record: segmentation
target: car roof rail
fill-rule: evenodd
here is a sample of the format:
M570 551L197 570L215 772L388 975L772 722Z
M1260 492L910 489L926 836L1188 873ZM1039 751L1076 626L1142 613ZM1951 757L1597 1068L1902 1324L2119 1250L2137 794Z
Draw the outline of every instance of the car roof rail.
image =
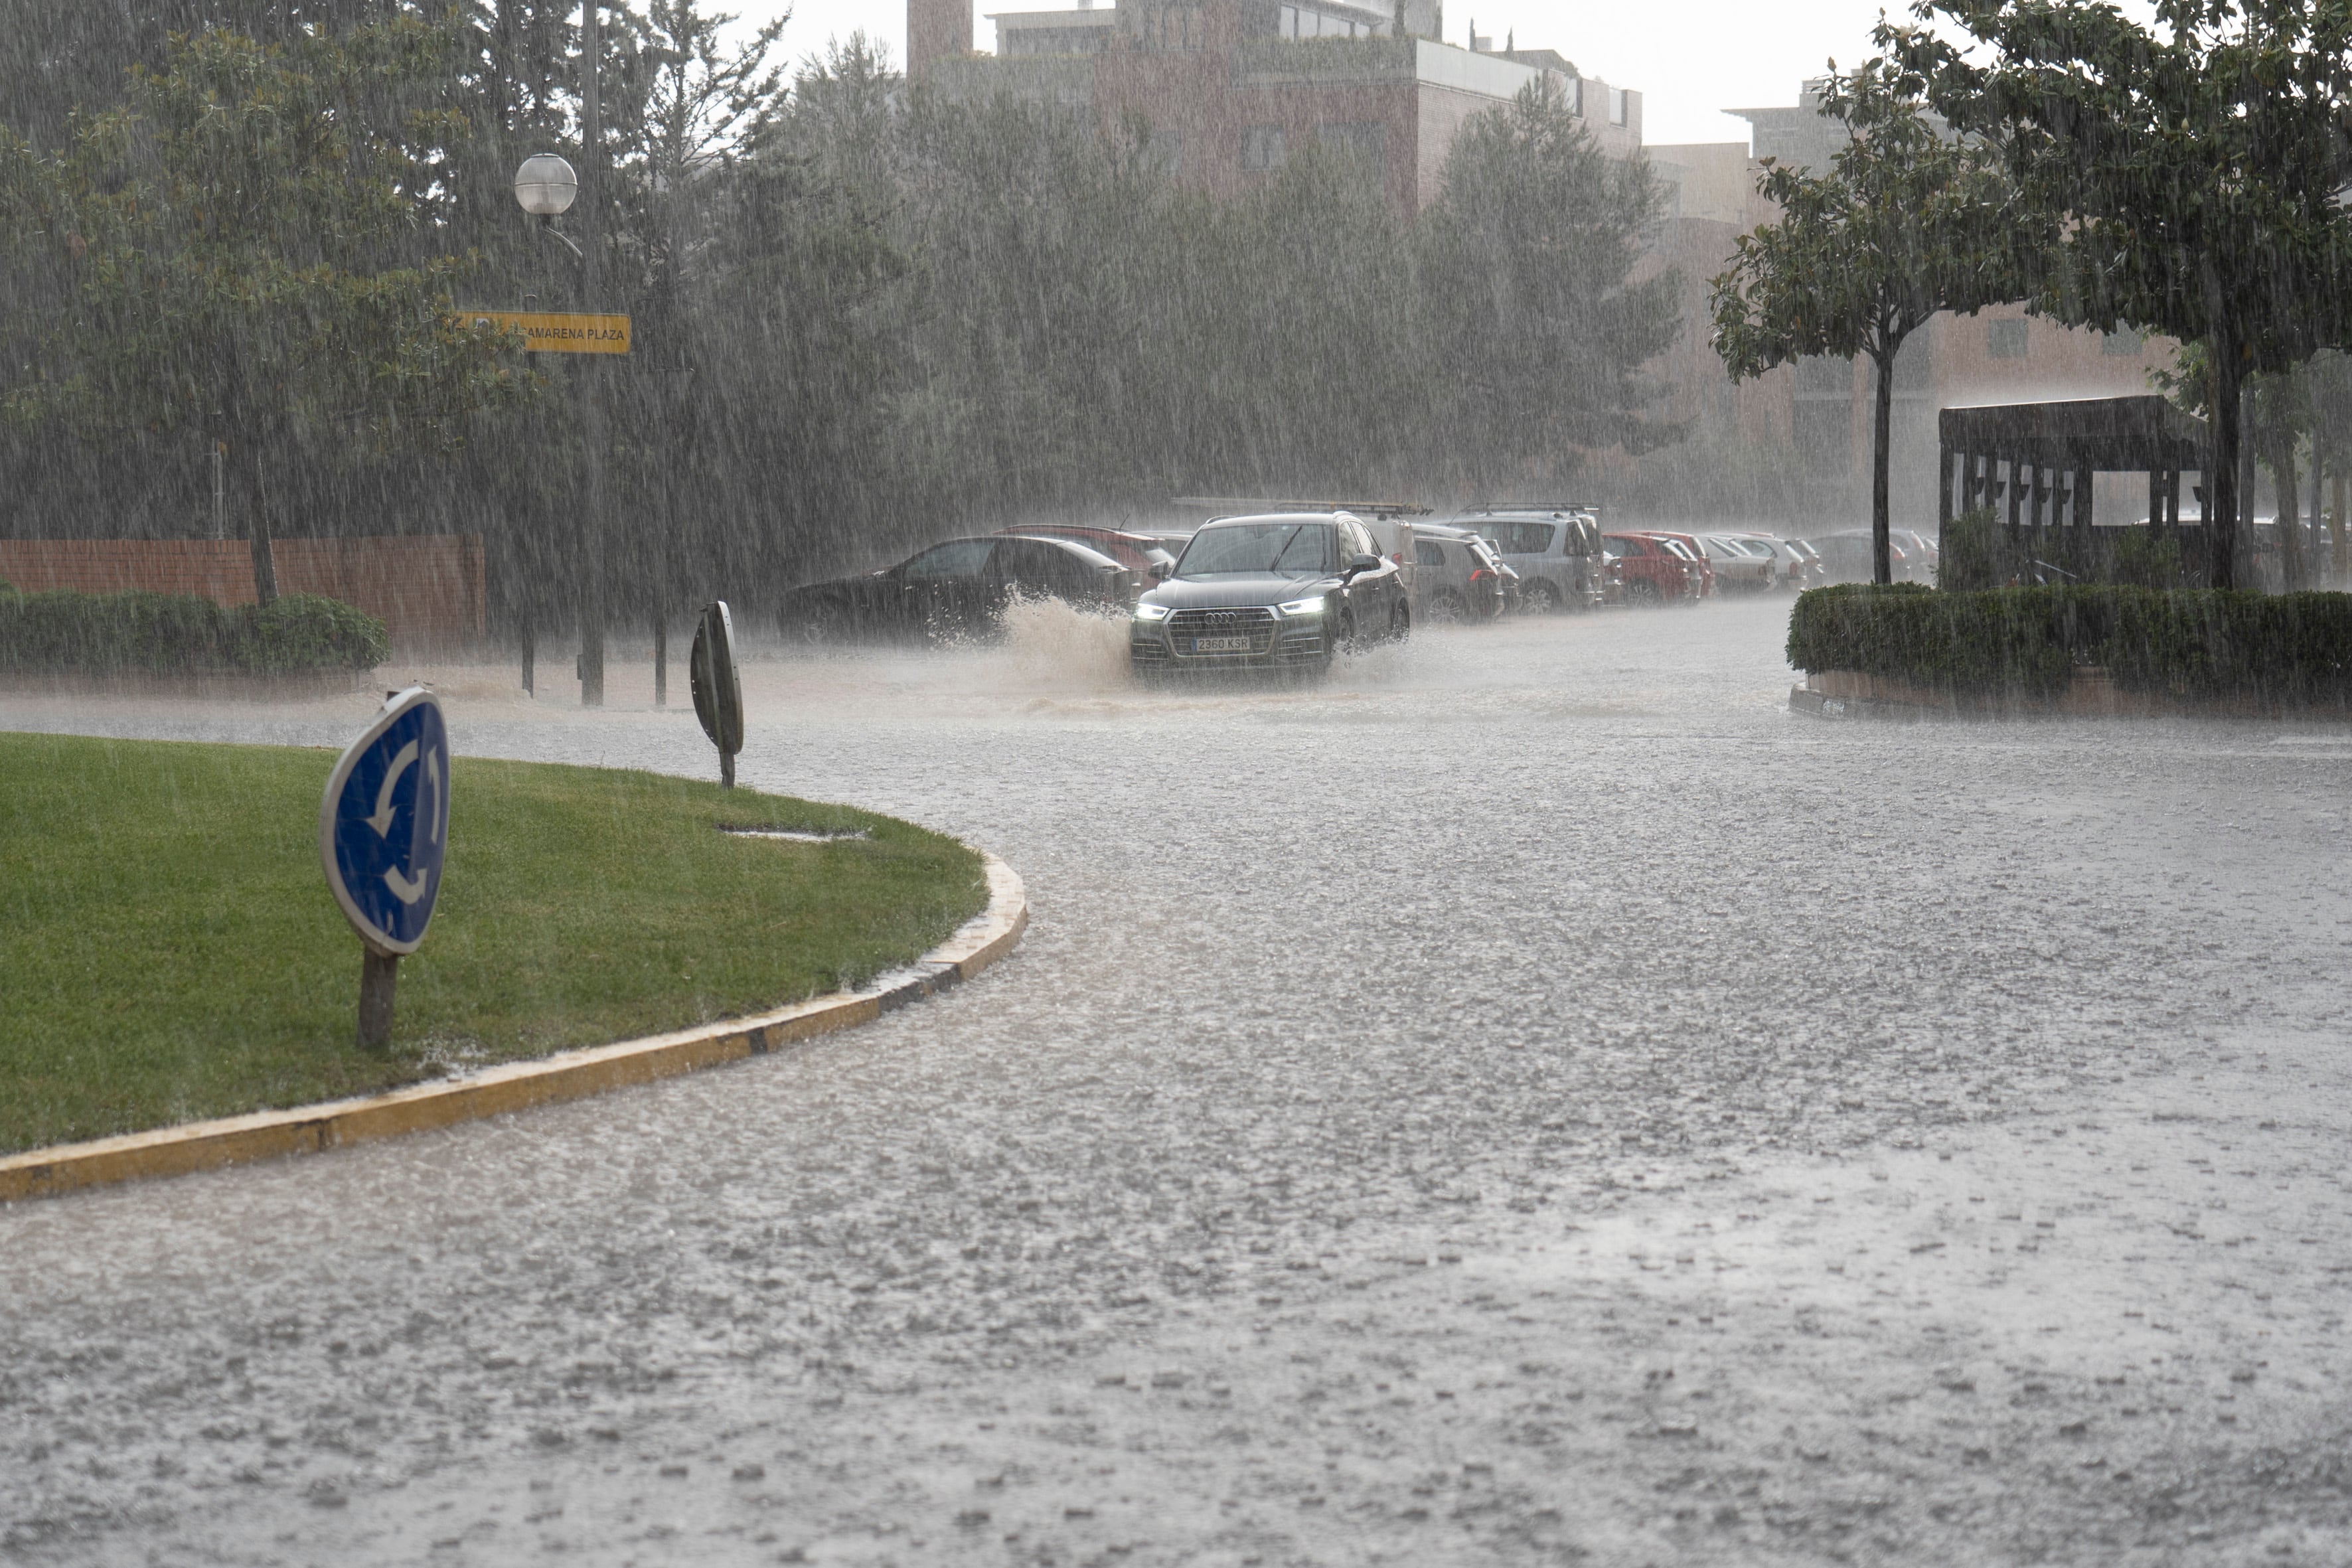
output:
M1244 515L1254 511L1275 512L1291 511L1330 512L1346 511L1359 516L1388 517L1428 516L1433 509L1423 504L1398 501L1219 497L1179 497L1171 498L1173 505L1203 508L1222 515Z
M1491 515L1500 513L1532 512L1547 513L1564 512L1591 512L1598 516L1603 509L1602 503L1569 500L1512 500L1480 502L1465 509L1466 514Z

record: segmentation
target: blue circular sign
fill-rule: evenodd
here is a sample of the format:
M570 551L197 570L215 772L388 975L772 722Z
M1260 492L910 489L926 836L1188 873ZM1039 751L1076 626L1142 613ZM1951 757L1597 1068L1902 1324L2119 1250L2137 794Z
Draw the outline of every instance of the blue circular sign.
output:
M320 815L320 853L330 888L365 944L377 952L405 955L420 945L438 893L446 843L449 798L449 761L445 718L436 697L420 687L392 694L372 726L343 753L328 783Z

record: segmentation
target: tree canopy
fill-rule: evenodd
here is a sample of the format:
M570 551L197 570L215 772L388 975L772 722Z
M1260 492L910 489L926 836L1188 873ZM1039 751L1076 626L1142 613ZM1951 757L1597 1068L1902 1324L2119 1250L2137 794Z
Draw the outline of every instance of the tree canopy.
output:
M2347 337L2352 238L2336 198L2352 174L2344 107L2352 95L2352 8L2298 0L2158 0L2150 27L2101 0L1921 0L1912 26L1881 24L1880 43L1925 81L1928 100L1960 130L1986 139L2034 205L2062 224L2032 299L2037 310L2074 325L2146 328L2206 345L2214 443L2208 489L2217 585L2234 582L2242 389L2249 374L2282 371ZM1936 30L1940 25L1965 36L1964 45Z
M1734 379L1752 377L1804 356L1866 357L1874 367L1873 529L1875 581L1891 581L1889 449L1894 363L1908 336L1942 310L1968 312L2021 295L2025 265L2045 241L2052 223L2027 205L1988 147L1954 137L1926 110L1921 79L1882 59L1830 80L1822 110L1843 121L1849 137L1824 172L1766 163L1757 188L1779 207L1779 217L1738 237L1731 268L1714 281L1714 344Z
M1604 159L1554 94L1501 107L1466 128L1428 212L1399 213L1359 146L1305 144L1239 194L1215 196L1177 179L1150 125L1103 126L1051 103L957 100L903 79L863 39L847 40L782 83L769 62L773 29L719 37L724 17L689 0L606 0L603 33L599 215L602 306L636 318L632 354L607 365L516 354L436 326L394 360L379 385L289 382L279 444L317 460L274 468L279 510L348 530L480 531L488 542L493 614L556 623L571 613L583 375L604 382L609 569L629 616L719 592L755 607L768 590L948 534L1049 516L1115 521L1186 493L1474 495L1575 482L1602 451L1671 438L1642 366L1675 332L1673 285L1645 255L1661 194L1643 165ZM465 0L447 14L415 0L332 0L312 25L249 37L229 13L263 0L170 0L205 18L187 47L286 68L382 35L413 40L420 73L375 83L351 167L389 171L394 207L370 217L382 188L291 183L303 200L252 230L349 234L348 254L286 250L289 275L331 261L338 288L372 279L386 319L443 297L464 310L573 304L575 263L516 209L509 182L524 155L555 150L582 163L578 0ZM113 461L69 462L22 426L0 440L26 520L64 513L104 531L181 532L202 512L196 412L224 398L181 384L167 421L159 381L106 403ZM152 111L141 77L104 102L92 48L168 75L177 57L143 33L97 31L74 45L88 120L127 125ZM71 337L47 348L51 366L112 366L89 387L129 386L125 343ZM55 259L5 281L22 303L79 278ZM24 168L96 157L97 143L52 152L25 122ZM22 207L7 222L37 259L46 220ZM347 321L315 300L285 321ZM147 141L117 138L122 159L153 158Z
M271 471L280 465L448 446L475 410L521 395L526 382L499 360L502 339L454 315L449 293L467 261L435 250L432 163L465 126L435 101L450 40L410 16L333 35L321 32L268 46L232 32L203 31L177 45L161 72L133 68L128 105L71 121L65 146L49 154L0 132L0 214L21 293L51 308L20 321L1 409L24 425L64 424L87 438L187 429L224 442L245 485L258 597L275 597L268 548Z

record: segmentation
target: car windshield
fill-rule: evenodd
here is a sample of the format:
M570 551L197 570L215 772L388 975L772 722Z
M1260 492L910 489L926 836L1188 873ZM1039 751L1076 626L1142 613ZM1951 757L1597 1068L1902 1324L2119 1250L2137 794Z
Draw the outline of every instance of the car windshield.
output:
M1686 560L1694 560L1698 559L1687 546L1678 540L1669 538L1657 541L1669 553Z
M1179 563L1176 575L1188 578L1273 573L1289 575L1322 574L1334 570L1333 531L1328 523L1286 521L1227 524L1204 529L1193 537Z

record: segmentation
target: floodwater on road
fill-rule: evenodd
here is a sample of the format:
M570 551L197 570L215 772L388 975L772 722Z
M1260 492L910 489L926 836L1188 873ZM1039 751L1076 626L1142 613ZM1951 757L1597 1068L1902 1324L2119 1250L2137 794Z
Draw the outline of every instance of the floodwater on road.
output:
M1781 601L1467 627L1364 657L1319 687L1134 690L1113 628L1038 609L1002 648L756 658L744 783L903 814L999 852L1028 880L1034 923L1019 952L971 986L798 1051L595 1100L322 1156L0 1209L0 1558L29 1563L1969 1563L2199 1564L2352 1562L2351 1084L2344 1047L2352 728L2141 722L1833 723L1788 713ZM633 664L604 712L520 699L508 670L440 670L460 752L711 773L715 763L684 704L658 712ZM5 726L341 745L371 706L360 697L271 707L0 696Z

